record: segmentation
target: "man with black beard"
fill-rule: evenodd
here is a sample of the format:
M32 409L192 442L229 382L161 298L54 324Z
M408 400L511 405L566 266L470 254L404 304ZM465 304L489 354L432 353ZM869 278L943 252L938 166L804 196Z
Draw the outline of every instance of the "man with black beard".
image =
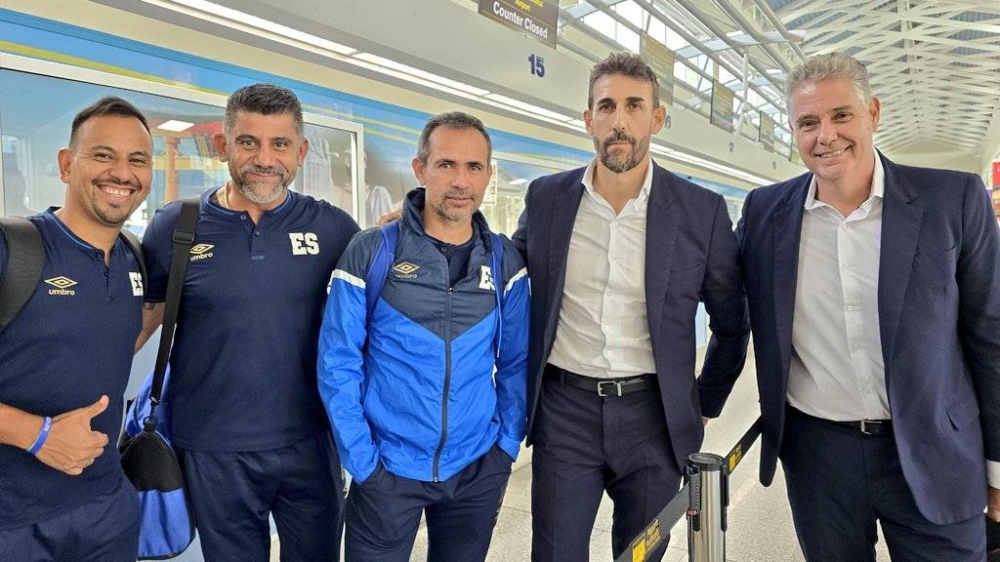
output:
M701 448L704 418L717 416L744 364L749 328L734 236L724 197L681 179L656 165L648 154L650 138L662 128L666 111L659 103L656 75L636 54L617 53L598 63L591 72L588 109L582 114L598 155L588 167L537 179L528 187L525 210L513 239L526 258L532 281L532 319L529 355L529 444L534 446L532 462L532 561L588 561L590 533L604 491L614 500L613 554L616 558L678 491L686 456ZM699 301L705 302L716 344L708 350L701 376L695 380L695 317ZM646 559L659 560L667 547L664 540Z
M308 151L300 103L290 90L270 84L256 84L239 89L228 98L223 132L214 137L220 159L228 163L232 180L203 194L171 359L170 395L174 441L180 452L206 561L269 561L269 514L273 515L281 539L282 561L329 561L338 559L343 500L339 461L317 388L316 367L318 334L330 275L358 225L340 208L288 190ZM161 322L170 265L173 232L179 216L180 203L168 205L152 219L143 241L150 275L143 335L147 338Z

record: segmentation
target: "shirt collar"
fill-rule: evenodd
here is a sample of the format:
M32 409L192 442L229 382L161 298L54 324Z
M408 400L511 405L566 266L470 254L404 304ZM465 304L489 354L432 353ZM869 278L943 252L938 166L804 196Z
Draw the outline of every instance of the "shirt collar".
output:
M869 205L873 199L883 199L884 195L885 179L885 173L883 165L877 151L875 153L875 163L871 186L871 192L870 196L861 206ZM815 175L812 175L809 186L804 206L805 210L810 210L825 205L816 199L817 180Z
M653 175L653 163L650 156L647 157L648 166L640 191L636 199L636 203L645 203L648 199L651 190ZM595 156L588 166L583 176L582 183L590 197L596 199L597 195L593 185L593 179L598 161L598 157Z

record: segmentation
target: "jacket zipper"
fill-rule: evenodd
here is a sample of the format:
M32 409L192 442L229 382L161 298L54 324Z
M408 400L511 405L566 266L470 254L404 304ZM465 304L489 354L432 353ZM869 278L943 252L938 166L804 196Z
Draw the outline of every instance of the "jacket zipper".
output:
M450 388L451 368L451 331L453 287L449 287L447 294L445 323L446 321L445 338L445 374L442 401L442 429L440 441L434 458L433 473L433 482L440 482L439 475L439 468L440 458L446 441L448 430L448 404Z

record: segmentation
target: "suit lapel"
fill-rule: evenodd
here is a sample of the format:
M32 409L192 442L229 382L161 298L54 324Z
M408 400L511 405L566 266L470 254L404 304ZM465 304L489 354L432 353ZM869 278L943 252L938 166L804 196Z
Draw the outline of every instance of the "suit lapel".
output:
M797 287L797 273L804 206L809 184L812 178L811 174L806 174L790 188L789 192L779 203L772 216L774 249L773 256L773 277L772 275L777 341L784 367L782 373L783 378L787 376L787 367L791 351L792 328Z
M575 181L571 181L565 188L558 191L553 203L548 241L548 270L550 277L550 290L549 307L545 329L546 339L550 346L554 339L555 331L565 284L567 256L575 220L585 188L582 184L582 178L587 169L584 168Z
M648 321L650 334L659 334L661 315L674 254L675 243L678 231L678 222L677 211L673 204L675 196L672 187L673 180L672 175L653 163L653 178L647 207L645 263L645 286Z
M878 291L878 303L880 331L884 362L888 366L891 357L904 299L909 280L918 237L924 212L922 208L912 203L917 197L917 193L895 165L880 155L885 172L885 185L883 205Z

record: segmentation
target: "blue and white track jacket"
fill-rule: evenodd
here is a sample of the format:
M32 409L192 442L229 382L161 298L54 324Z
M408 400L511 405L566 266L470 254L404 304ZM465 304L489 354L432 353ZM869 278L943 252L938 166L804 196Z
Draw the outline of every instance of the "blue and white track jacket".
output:
M503 275L493 275L490 269L490 237L485 219L477 212L473 218L477 235L464 279L450 287L447 260L424 232L421 214L424 202L423 188L410 192L403 210L394 261L369 322L367 315L365 275L383 236L376 227L357 234L346 249L334 273L320 334L318 366L319 391L331 422L341 461L353 478L362 483L375 471L380 460L392 474L422 481L446 481L497 444L514 459L526 429L527 359L529 308L529 287L522 257L510 241L504 238ZM494 279L501 283L502 318L498 318ZM500 328L498 357L494 357L494 337Z

